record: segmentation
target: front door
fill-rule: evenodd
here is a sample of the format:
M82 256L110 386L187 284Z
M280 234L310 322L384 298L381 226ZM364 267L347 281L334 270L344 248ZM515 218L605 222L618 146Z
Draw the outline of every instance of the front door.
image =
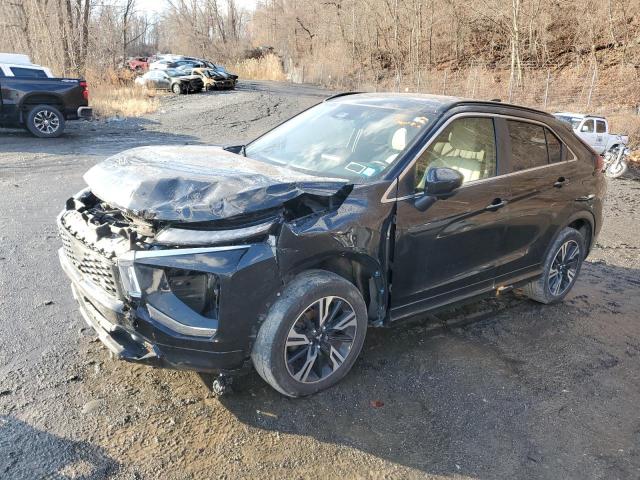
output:
M582 139L595 150L597 151L597 137L595 131L595 123L593 119L585 119L579 129L578 136Z
M396 238L392 276L392 319L397 319L493 288L496 266L503 254L503 238L506 226L501 213L509 198L509 180L501 175L496 147L494 119L487 117L474 117L464 116L450 121L440 132L417 161L411 173L417 194L397 201ZM419 211L414 204L424 186L424 173L431 167L450 167L464 174L464 183L451 197L437 200L427 211Z
M595 121L596 126L595 129L596 147L595 149L597 153L602 154L604 153L607 145L607 127L605 121L599 119Z

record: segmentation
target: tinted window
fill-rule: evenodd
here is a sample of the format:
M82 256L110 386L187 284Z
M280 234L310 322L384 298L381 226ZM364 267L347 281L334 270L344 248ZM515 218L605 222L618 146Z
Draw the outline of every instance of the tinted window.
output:
M596 123L596 133L606 133L606 127L605 122L601 120L597 120Z
M10 67L11 71L15 77L26 78L47 78L46 73L42 70L37 69L14 67Z
M1 66L0 69L0 78L1 78L5 77L4 72Z
M511 171L515 172L548 164L547 149L544 128L541 126L529 123L509 120L508 124L511 143Z
M456 170L463 174L465 183L472 181L491 177L496 175L496 156L494 123L491 118L469 118L454 119L436 138L418 160L416 164L416 189L420 190L424 188L424 174L429 168L446 167Z
M549 160L550 163L554 163L562 161L562 150L563 146L559 139L552 133L549 130L545 129L545 133L546 137Z
M587 119L580 129L580 132L589 133L593 133L594 131L594 121L592 120L588 120Z

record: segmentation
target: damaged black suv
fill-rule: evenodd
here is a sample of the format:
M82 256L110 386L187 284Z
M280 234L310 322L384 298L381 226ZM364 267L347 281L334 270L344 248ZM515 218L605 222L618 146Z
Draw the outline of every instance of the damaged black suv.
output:
M605 184L598 157L563 124L546 113L505 104L426 95L352 94L335 96L300 114L248 144L225 147L177 146L136 148L111 157L85 173L88 188L69 199L58 220L63 243L60 259L83 315L105 345L121 359L150 364L230 375L252 365L280 393L294 397L315 393L339 381L353 365L363 345L366 330L481 295L518 287L534 300L544 303L560 302L572 287L600 227Z

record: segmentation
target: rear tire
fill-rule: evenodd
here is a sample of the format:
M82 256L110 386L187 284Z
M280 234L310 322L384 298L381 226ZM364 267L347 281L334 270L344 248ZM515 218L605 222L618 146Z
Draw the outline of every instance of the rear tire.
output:
M28 111L25 127L34 135L41 138L57 138L63 134L65 127L65 119L61 112L55 107L51 105L37 105Z
M536 280L524 286L522 290L524 294L533 300L545 304L553 304L562 301L573 287L579 274L581 266L586 254L586 242L581 233L573 228L565 227L559 234L549 249L544 262L543 274Z
M287 285L279 299L273 304L266 319L260 328L251 355L253 364L259 375L277 391L289 397L300 397L313 394L330 387L342 379L355 363L364 342L368 320L366 306L360 293L354 285L336 274L320 270L312 270L299 275Z

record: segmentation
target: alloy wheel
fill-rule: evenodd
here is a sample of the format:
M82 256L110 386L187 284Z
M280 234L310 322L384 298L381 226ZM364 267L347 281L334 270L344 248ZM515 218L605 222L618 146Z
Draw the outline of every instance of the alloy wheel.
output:
M48 135L55 133L58 129L60 125L59 119L56 113L48 110L41 110L34 116L33 120L34 126L41 132Z
M575 279L579 265L580 255L580 248L577 242L573 240L567 240L560 248L556 254L550 268L548 278L548 285L550 293L556 297L565 293L572 284Z
M357 325L355 310L345 299L335 296L321 298L306 308L300 316L296 319L287 336L284 353L286 366L289 373L295 380L304 383L316 383L329 377L343 364L349 355L356 337Z

